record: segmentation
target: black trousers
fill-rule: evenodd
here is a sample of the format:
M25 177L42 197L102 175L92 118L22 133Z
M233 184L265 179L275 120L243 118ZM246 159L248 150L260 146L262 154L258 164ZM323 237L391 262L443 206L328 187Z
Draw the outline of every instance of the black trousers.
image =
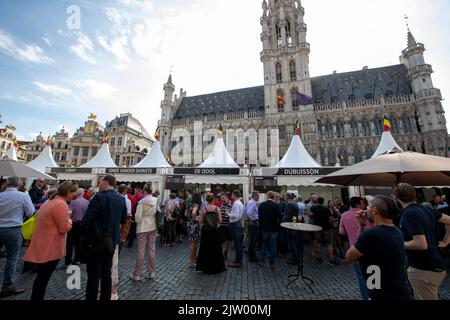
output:
M33 285L31 300L38 301L44 300L45 295L46 291L49 281L59 262L59 260L54 260L56 261L52 261L42 264L38 264L38 273Z
M112 241L110 238L110 245L107 246L104 251L103 254L96 259L93 259L87 262L87 273L88 277L86 291L86 301L96 301L97 299L99 284L100 282L100 300L104 301L108 301L111 299L112 283L111 271L112 267L112 263L114 252Z
M258 224L258 222L253 222L252 224L248 224L248 229L249 243L248 247L249 257L250 260L257 260L256 249L257 242L258 238L259 229Z
M66 246L66 250L65 265L69 265L75 262L79 263L80 261L80 252L81 230L81 222L77 221L74 221L72 227L67 236ZM75 256L73 260L73 253L75 250Z
M137 227L137 223L133 221L131 223L130 231L128 235L128 241L127 246L128 248L132 248L134 243L134 240L137 239L137 233L136 235Z
M165 220L165 232L166 244L171 244L175 242L176 240L176 220L170 221Z

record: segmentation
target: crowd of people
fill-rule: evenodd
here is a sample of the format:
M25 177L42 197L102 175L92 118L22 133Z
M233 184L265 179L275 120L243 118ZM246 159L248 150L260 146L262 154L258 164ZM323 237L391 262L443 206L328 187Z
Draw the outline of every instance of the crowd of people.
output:
M386 299L407 300L413 298L420 300L438 300L438 288L446 276L445 253L450 243L450 208L443 197L436 195L431 202L424 202L414 188L407 184L399 184L391 197L379 196L368 198L352 197L346 206L340 197L328 201L312 192L307 200L293 193L282 194L267 191L263 200L259 192L252 192L247 199L238 191L227 193L221 191L193 193L189 190L172 194L163 202L160 193L147 183L142 189L117 184L115 177L108 175L100 179L98 189L84 189L69 181L61 183L56 190L46 186L44 180L36 180L27 193L18 178L8 178L4 188L0 193L0 247L6 247L6 263L0 297L21 294L24 290L15 286L13 281L23 242L21 228L25 220L37 214L36 228L23 256L24 272L36 273L31 296L31 300L43 300L50 279L62 258L66 266L86 264L87 277L86 300L118 300L119 258L123 247L133 248L136 241L136 259L134 272L128 277L135 282L156 278L156 245L158 236L161 250L168 250L186 241L190 242L187 257L190 268L205 274L219 274L230 268L238 269L248 262L273 271L277 263L283 263L283 257L288 256L287 264L297 266L300 262L302 242L309 242L314 263L323 263L323 251L331 268L342 263L353 263L362 299L382 300ZM312 224L321 227L321 232L306 233L301 239L297 231L281 228L283 222ZM375 269L380 271L381 279L372 286L367 285Z

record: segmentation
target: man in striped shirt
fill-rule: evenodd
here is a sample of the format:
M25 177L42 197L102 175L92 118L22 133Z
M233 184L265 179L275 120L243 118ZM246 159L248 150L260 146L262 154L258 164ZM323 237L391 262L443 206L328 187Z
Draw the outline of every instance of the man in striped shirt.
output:
M228 253L232 238L231 235L229 227L230 220L229 213L231 212L232 206L229 202L229 198L224 194L223 194L220 199L223 204L220 207L222 218L222 222L219 229L220 231L222 241L224 244L224 260L227 260L228 256Z

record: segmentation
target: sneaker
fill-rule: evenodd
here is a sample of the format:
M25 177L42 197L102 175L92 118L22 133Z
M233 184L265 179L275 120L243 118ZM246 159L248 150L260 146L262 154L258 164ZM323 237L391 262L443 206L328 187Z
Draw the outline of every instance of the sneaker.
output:
M117 293L112 293L111 297L111 301L115 301L119 300L119 297Z
M25 292L25 289L13 288L9 288L11 289L6 289L1 291L0 294L0 299L3 298L15 295L21 294Z
M131 275L130 277L130 281L131 280L135 282L138 282L143 281L142 277L138 276Z
M155 277L155 272L152 272L151 274L150 272L149 279L153 280Z

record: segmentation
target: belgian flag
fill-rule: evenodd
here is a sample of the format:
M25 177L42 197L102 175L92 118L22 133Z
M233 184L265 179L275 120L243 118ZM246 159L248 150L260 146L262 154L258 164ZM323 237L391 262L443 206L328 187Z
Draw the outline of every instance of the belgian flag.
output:
M106 132L104 138L103 143L107 143L105 144L109 143L109 132Z
M299 120L297 120L296 123L296 135L300 136L301 134L301 125Z
M391 130L391 124L387 117L385 115L384 120L384 132L390 132Z
M219 136L222 137L224 136L224 130L222 124L220 124L219 129Z
M158 127L155 132L154 137L158 142L160 138L160 131L159 127Z
M16 150L18 147L18 143L16 138L14 138L13 142L13 146Z
M284 97L281 95L277 95L277 104L281 105L285 105L286 102L285 101Z
M47 146L51 145L51 136L49 135L45 143Z

